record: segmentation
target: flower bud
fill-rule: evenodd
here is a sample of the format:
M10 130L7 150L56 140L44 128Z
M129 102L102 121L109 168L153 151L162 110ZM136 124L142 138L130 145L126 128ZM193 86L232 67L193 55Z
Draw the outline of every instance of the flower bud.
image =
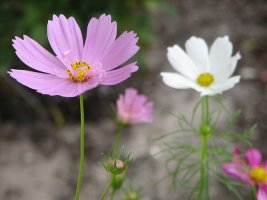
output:
M122 160L116 159L113 159L109 160L107 164L105 166L106 170L111 173L115 175L121 174L123 172L127 169L127 163L125 164Z
M214 127L213 127L209 125L202 125L200 129L202 135L207 136L211 134L212 134L213 130L214 132Z
M112 188L115 190L119 190L117 189L121 188L122 185L125 179L125 173L121 173L121 174L116 175L113 177L112 184Z
M121 160L115 159L117 160L110 160L109 163L109 167L111 168L115 168L119 171L123 171L124 167L124 162Z

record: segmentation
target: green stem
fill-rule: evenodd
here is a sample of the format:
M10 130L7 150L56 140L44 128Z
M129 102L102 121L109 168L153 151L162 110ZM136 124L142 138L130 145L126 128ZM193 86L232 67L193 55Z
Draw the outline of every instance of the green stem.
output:
M100 200L104 200L106 197L112 185L113 180L114 176L115 175L113 175L110 180L105 190L100 199Z
M257 193L257 189L255 185L253 188L252 186L251 195L253 200L256 199Z
M201 164L200 173L200 189L199 193L198 200L207 200L208 198L208 167L207 150L207 138L206 136L202 136L201 141L201 156L200 160Z
M113 150L115 159L118 159L119 157L119 148L121 141L121 137L124 127L123 125L118 125L117 131L115 135L115 139L113 147Z
M84 163L84 134L85 136L84 129L84 109L83 98L83 94L81 94L80 97L80 118L81 122L80 137L80 158L79 173L77 181L77 186L76 191L75 200L79 200L80 198L80 193L83 179Z
M110 200L113 200L115 196L115 194L117 190L113 188L112 191L110 198Z
M208 96L206 96L204 97L205 105L205 125L209 125L209 100Z
M200 183L199 187L200 187L197 200L207 200L209 199L208 182L208 161L207 146L208 136L203 128L204 127L209 125L209 109L208 96L206 96L202 98L202 117L200 130L201 136L201 142L200 161L200 165L201 163L200 170Z

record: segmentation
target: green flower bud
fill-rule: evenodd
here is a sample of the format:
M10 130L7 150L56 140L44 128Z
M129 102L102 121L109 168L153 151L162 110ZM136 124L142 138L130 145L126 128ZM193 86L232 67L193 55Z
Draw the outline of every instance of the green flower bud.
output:
M109 172L114 175L117 175L122 173L127 170L128 165L121 160L117 159L112 159L108 161L109 162L105 164L105 169Z
M117 189L121 188L122 185L125 179L125 173L120 173L122 174L115 175L112 181L112 188L115 190L119 190Z
M214 130L214 127L213 127L209 125L202 125L200 129L202 135L207 136L212 134Z

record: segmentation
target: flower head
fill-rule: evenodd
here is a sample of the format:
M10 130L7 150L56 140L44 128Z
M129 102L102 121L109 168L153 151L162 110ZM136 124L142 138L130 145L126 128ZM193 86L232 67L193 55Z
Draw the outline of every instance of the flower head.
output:
M51 95L57 95L65 97L72 97L77 96L86 91L101 85L115 85L125 80L130 77L132 73L138 70L135 62L119 68L117 68L129 59L137 52L139 48L136 44L138 40L134 32L125 32L116 39L117 33L117 23L111 21L111 16L103 14L99 19L93 18L90 21L87 28L87 36L84 43L80 28L73 17L67 18L63 15L57 16L54 15L52 20L48 21L47 29L48 39L50 44L56 55L51 54L35 41L27 36L23 36L23 38L16 37L13 41L13 46L16 50L17 56L27 65L38 72L11 69L10 75L23 85L36 90L40 93Z
M206 95L210 96L223 93L222 92L232 88L236 84L240 81L240 76L229 77L233 74L236 67L238 61L241 57L239 53L232 57L232 53L233 49L232 44L229 40L228 36L223 37L216 38L209 51L207 44L202 38L192 37L188 40L185 45L186 49L186 53L177 45L168 48L167 56L169 61L173 67L178 73L162 72L161 75L165 84L171 87L178 89L184 89L191 88L199 92L202 96Z
M152 102L148 102L147 98L143 95L138 94L137 90L130 88L126 89L126 90L124 95L120 95L119 99L117 101L117 116L120 123L127 125L132 125L142 123L150 123L153 121L153 117L152 113L153 109L153 104Z
M131 154L129 154L126 159L122 160L121 160L118 158L114 158L113 155L110 156L108 160L104 163L104 167L106 170L108 172L114 175L118 175L126 172L129 166L132 161Z
M227 163L223 165L222 166L222 170L227 174L234 178L240 179L243 182L249 185L254 185L258 187L257 198L257 200L266 200L267 194L267 161L263 162L262 161L262 157L260 152L256 149L253 148L246 151L245 157L241 156L239 151L237 150L234 151L232 162Z

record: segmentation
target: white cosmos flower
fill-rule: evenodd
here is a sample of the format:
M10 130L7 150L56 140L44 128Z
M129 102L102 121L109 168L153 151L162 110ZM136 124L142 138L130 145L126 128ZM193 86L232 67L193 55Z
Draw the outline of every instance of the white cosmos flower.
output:
M168 48L167 56L169 61L173 67L178 73L164 72L161 73L164 83L169 86L178 89L186 89L191 88L201 93L201 96L207 95L210 96L223 93L222 92L232 88L236 84L240 81L240 76L231 76L235 70L238 61L241 57L239 53L236 53L233 57L232 54L233 48L232 44L229 40L229 36L219 37L214 41L209 51L207 44L202 38L198 38L194 36L187 40L185 45L186 53L177 45Z

